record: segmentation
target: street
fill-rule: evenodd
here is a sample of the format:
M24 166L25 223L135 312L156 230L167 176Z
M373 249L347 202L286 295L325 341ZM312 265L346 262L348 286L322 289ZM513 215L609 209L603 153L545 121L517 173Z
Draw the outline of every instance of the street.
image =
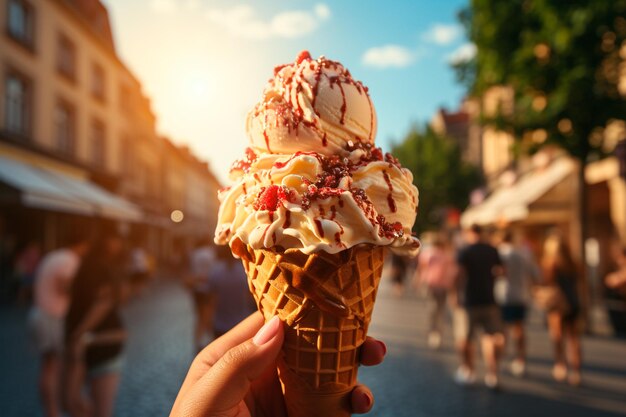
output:
M480 384L470 388L462 388L454 384L452 377L457 363L449 330L445 336L443 348L436 353L426 347L427 301L415 295L394 296L386 280L381 286L370 334L385 341L389 348L385 362L375 368L360 368L361 380L372 388L376 404L370 415L382 417L423 416L590 416L605 417L626 415L626 342L604 337L586 337L583 345L584 353L583 384L579 389L553 382L550 373L552 365L549 342L539 313L532 314L529 323L529 373L525 379L512 378L507 372L507 363L503 365L502 391L492 393ZM172 281L163 281L154 285L125 308L124 314L129 332L126 360L116 411L116 417L167 416L178 389L193 355L191 342L193 322L191 297L180 285ZM26 309L6 306L0 309L0 326L2 337L0 353L2 417L40 417L36 386L37 360L29 346L25 326Z

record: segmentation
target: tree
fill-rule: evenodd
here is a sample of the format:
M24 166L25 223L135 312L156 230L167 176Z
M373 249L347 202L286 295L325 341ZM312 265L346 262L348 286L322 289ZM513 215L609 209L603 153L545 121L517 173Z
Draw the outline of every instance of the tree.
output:
M618 87L621 63L620 50L626 50L626 0L508 0L472 0L471 7L461 13L460 18L466 27L469 39L476 45L477 53L471 61L456 64L457 77L468 86L471 95L479 96L493 86L502 85L510 86L514 92L513 112L483 115L482 122L511 133L515 139L519 150L531 152L550 144L557 145L581 162L579 208L581 215L581 239L585 237L586 189L584 179L584 167L588 161L604 156L603 130L611 120L623 119L626 114L626 101L620 94ZM581 241L581 252L585 248Z
M445 209L449 208L464 209L467 205L470 192L482 183L482 178L480 172L477 168L462 161L460 149L454 140L437 134L428 127L421 129L417 126L413 126L403 141L393 147L392 152L400 161L403 166L412 171L415 183L419 190L419 211L414 228L416 232L420 233L426 230L438 229L442 222L442 215Z

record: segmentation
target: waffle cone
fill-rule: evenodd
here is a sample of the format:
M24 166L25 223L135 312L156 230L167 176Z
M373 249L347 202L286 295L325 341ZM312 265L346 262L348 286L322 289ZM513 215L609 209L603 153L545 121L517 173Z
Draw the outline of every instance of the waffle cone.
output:
M372 313L384 259L384 247L369 245L360 245L335 254L321 252L307 255L296 249L279 250L253 249L239 242L233 246L233 250L242 260L247 273L250 287L259 308L267 321L277 314L286 325L283 353L277 364L289 417L340 416L351 416L350 394L356 383L360 347L365 340Z

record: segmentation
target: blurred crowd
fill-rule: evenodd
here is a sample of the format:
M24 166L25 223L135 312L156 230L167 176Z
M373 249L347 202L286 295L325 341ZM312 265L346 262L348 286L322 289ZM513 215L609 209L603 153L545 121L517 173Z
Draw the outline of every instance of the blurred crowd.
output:
M116 232L116 228L106 225L97 231L75 230L68 235L64 246L43 254L39 242L29 241L17 248L11 257L3 256L3 298L28 308L27 326L32 345L41 359L38 385L43 413L46 417L109 417L113 415L121 371L124 366L124 348L127 337L121 311L128 301L143 295L164 270L185 285L193 299L197 316L194 342L198 350L202 349L207 343L225 333L257 309L248 290L246 275L241 262L233 258L228 247L214 247L207 238L199 240L196 245L181 256L180 262L157 269L155 259L149 252L141 235L124 236Z
M121 236L114 227L102 227L99 232L78 229L69 234L64 245L44 254L38 242L25 242L9 257L3 256L3 277L9 269L11 279L2 284L11 290L12 300L28 307L28 327L32 342L40 357L39 392L45 416L110 417L113 413L120 375L124 365L126 334L121 309L130 299L144 296L152 283L162 275L179 280L187 289L194 304L196 314L194 342L198 351L233 327L256 309L248 288L246 274L240 261L233 258L229 248L213 245L208 238L198 240L194 247L183 250L179 260L164 274L164 268L158 268L141 235ZM493 389L499 388L499 374L507 345L512 352L507 368L516 377L526 376L527 340L525 324L530 307L539 308L544 314L554 353L553 379L576 386L581 383L581 337L588 315L585 279L566 241L556 232L547 236L538 254L523 237L508 230L486 231L476 225L462 232L427 233L422 236L423 248L416 259L392 255L387 267L397 296L416 287L431 299L426 342L431 349L440 349L448 321L458 351L459 365L453 379L462 386L477 382L476 356L479 349L485 366L484 384ZM626 324L626 248L615 247L612 266L603 278L606 305L614 323ZM625 327L615 326L616 334L624 336Z
M554 360L552 375L555 380L577 386L581 384L581 333L588 323L589 300L584 296L588 291L581 266L577 264L566 240L556 231L548 234L538 254L524 237L509 230L484 231L480 226L474 225L461 232L426 233L422 235L423 247L416 260L391 254L390 275L394 285L394 293L399 296L410 286L426 293L432 304L429 316L429 330L426 341L429 347L436 350L441 347L446 317L451 317L451 328L459 358L459 365L453 379L460 385L471 385L477 381L475 351L479 348L485 365L484 384L491 389L499 388L499 373L507 345L513 353L507 366L511 374L520 378L526 376L527 338L525 323L530 308L534 307L543 313L553 349ZM625 337L626 328L626 248L615 245L612 255L613 264L603 278L604 300L617 336ZM411 282L405 283L406 277L412 277Z

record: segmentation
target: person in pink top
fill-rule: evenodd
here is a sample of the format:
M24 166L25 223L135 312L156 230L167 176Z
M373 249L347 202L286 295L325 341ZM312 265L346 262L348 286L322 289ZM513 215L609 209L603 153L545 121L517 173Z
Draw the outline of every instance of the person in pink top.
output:
M439 349L442 342L442 332L447 296L453 285L455 277L458 271L450 246L446 240L442 237L438 235L434 240L431 246L424 250L419 259L418 268L420 279L427 287L430 295L434 302L433 308L430 315L430 326L428 338L428 345L434 349Z
M34 304L29 315L29 326L35 346L41 358L41 366L39 380L39 388L41 401L44 409L44 415L48 417L56 417L61 415L59 384L61 377L64 330L63 325L70 301L69 292L72 281L80 264L81 258L86 252L89 246L88 240L82 235L77 235L70 238L67 246L48 253L43 259L35 275L34 292Z

